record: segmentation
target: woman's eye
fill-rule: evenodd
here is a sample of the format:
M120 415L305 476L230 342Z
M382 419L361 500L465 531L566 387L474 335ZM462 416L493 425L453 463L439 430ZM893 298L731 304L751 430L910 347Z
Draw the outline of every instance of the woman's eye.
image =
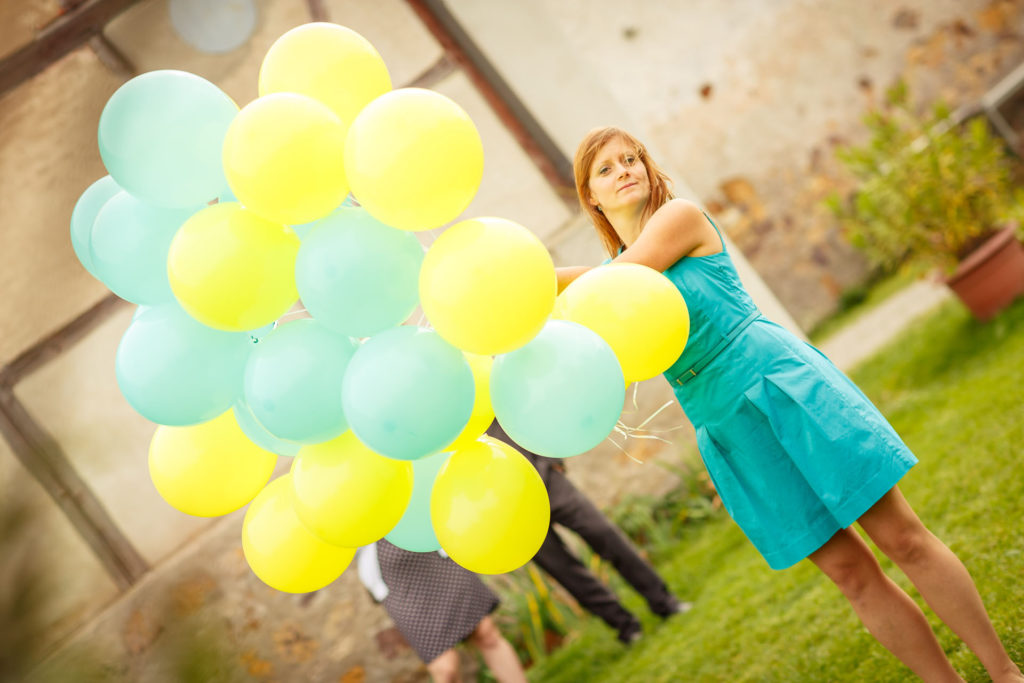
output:
M629 156L625 158L625 163L628 165L632 165L635 161L635 157L631 156Z

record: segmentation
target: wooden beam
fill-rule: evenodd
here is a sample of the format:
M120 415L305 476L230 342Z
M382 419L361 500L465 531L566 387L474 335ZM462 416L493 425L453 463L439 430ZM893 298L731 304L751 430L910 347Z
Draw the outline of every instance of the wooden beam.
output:
M0 97L11 90L98 35L108 23L140 0L87 0L75 5L70 5L66 12L42 29L32 41L0 60Z
M11 389L24 377L57 357L80 340L114 313L131 304L110 292L95 304L62 327L38 341L32 346L20 354L0 369L0 389Z
M100 61L111 72L127 80L137 75L138 72L134 64L101 32L89 39L88 45Z
M111 315L128 304L117 296L110 294L65 326L39 341L0 370L0 433L16 457L61 509L118 586L124 589L135 583L149 569L149 565L112 519L97 497L79 475L57 442L36 420L14 394L14 386L24 377L57 357L88 334Z
M578 207L571 164L548 134L450 12L441 0L406 0L409 5L443 48L448 56L463 70L511 134L566 205L572 210Z
M14 387L23 377L57 357L126 303L111 293L59 330L41 340L0 369L0 434L9 445L15 456L55 502L98 559L114 582L123 590L137 582L150 569L147 562L114 521L97 497L78 473L54 438L43 428L14 394ZM128 77L135 69L103 36L102 31L107 24L139 0L61 0L62 13L39 31L32 41L0 60L0 97L36 75L77 48L89 44L106 66Z
M444 54L432 65L428 67L410 81L404 84L402 87L412 87L429 89L457 70L457 66L447 54Z
M10 445L16 457L58 505L118 586L123 590L137 582L149 569L149 565L109 515L98 499L79 475L55 440L41 427L8 387L0 387L0 433Z
M323 0L307 0L307 5L311 19L315 22L329 22L329 14L324 4Z

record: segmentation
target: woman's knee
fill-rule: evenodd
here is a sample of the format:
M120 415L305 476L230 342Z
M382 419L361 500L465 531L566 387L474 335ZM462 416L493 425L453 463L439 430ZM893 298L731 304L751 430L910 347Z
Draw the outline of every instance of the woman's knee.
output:
M913 564L925 560L938 541L924 525L896 487L887 494L858 521L881 551L898 565Z
M927 555L934 538L930 532L923 526L896 529L876 540L880 550L897 564L902 565L913 564L922 561Z
M427 663L428 672L435 683L459 683L461 677L460 675L458 654L454 648L446 651L433 660Z
M870 587L883 578L884 575L877 563L860 558L851 558L850 560L833 563L830 567L822 569L847 598L853 601L858 600Z
M825 575L829 577L849 600L856 601L873 585L884 578L884 574L869 547L851 530L842 530L821 548L809 557Z
M470 643L481 650L490 649L498 645L502 639L501 633L492 619L489 616L482 619L469 637Z

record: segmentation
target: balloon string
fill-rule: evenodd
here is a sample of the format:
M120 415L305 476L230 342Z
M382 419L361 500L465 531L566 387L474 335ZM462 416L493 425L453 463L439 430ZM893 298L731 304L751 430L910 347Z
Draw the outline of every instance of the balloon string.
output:
M649 432L654 433L662 434L675 431L686 428L688 425L677 425L677 426L665 429L653 430L644 430Z
M673 400L669 400L653 413L639 425L633 429L637 430L641 430L647 424L655 417L672 404Z
M633 382L632 385L632 402L633 408L629 410L624 410L623 413L625 415L630 415L634 414L639 411L639 407L637 401L637 393L639 382ZM629 388L627 385L627 392Z
M654 434L639 434L635 432L641 431L636 428L631 428L619 422L613 430L617 433L621 435L626 439L632 438L639 439L652 439L661 441L665 443L671 443L668 440Z
M611 443L630 459L639 464L644 464L644 461L639 460L620 445L613 439L610 436L606 439Z
M645 429L646 425L658 415L673 403L669 400L645 419L638 425L634 427L629 426L619 420L613 429L614 433L621 435L626 443L630 438L656 440L668 444L672 442L656 434L665 433L682 428L682 425L664 430L653 430ZM609 435L606 439L633 461L643 464L643 462L635 457ZM636 393L634 389L634 403L636 400Z

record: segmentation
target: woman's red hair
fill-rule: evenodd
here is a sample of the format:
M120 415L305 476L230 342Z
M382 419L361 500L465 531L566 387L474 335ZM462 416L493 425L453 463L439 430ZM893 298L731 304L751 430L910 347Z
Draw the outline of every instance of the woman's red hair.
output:
M589 131L578 146L573 163L574 176L579 202L584 211L589 215L608 254L614 258L625 245L602 212L589 201L589 177L592 164L599 151L610 141L619 139L635 149L635 153L646 169L651 187L651 195L643 211L641 220L644 224L656 210L673 197L671 190L671 180L650 158L645 146L630 134L616 127L600 127Z

